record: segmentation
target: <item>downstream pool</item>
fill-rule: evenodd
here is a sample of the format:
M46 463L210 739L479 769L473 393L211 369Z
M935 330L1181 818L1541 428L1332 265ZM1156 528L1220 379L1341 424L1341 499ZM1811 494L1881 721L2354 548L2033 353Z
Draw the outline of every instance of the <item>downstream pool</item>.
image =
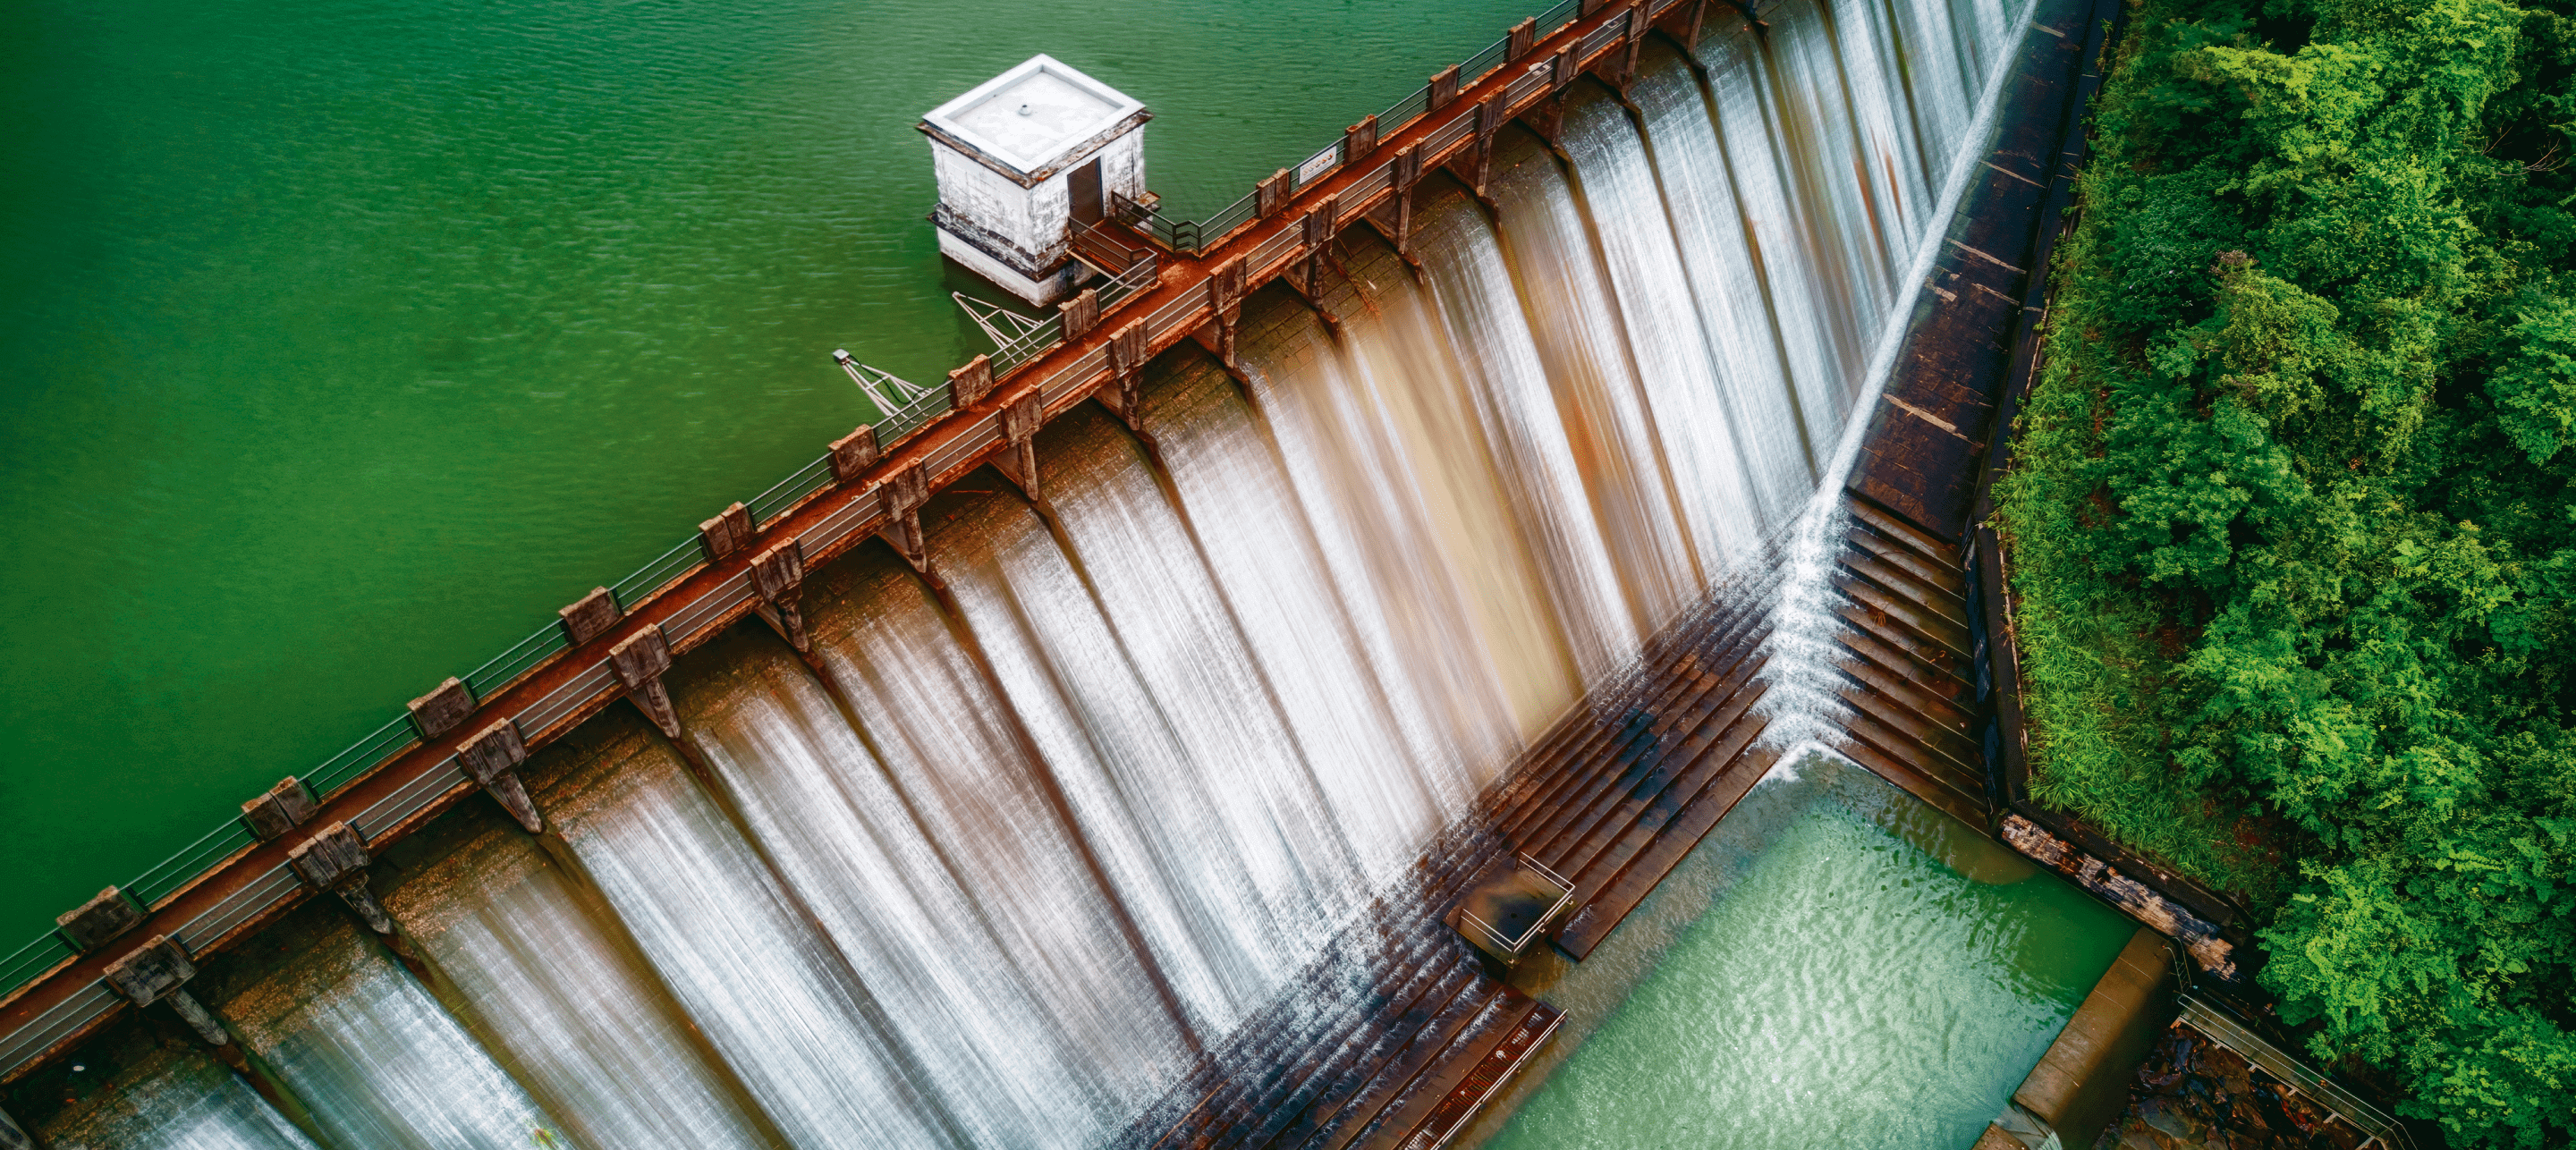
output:
M2134 924L2069 885L1837 756L1801 755L1760 785L1588 962L1522 972L1542 998L1568 1012L1565 1028L1458 1145L1513 1150L1595 1147L1788 1147L1965 1150L1995 1116L2132 934Z

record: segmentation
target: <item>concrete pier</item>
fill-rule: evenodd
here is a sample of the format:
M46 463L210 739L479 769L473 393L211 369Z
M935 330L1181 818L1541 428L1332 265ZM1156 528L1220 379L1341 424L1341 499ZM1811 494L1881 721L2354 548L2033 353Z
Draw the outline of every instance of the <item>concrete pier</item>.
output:
M378 935L391 937L398 933L394 923L368 890L366 870L370 858L364 840L344 822L332 822L292 850L289 855L290 869L309 886L335 894Z
M290 775L261 795L241 804L242 819L262 841L276 839L310 819L315 809L314 795L302 780Z
M139 1008L165 1001L210 1046L224 1049L231 1045L230 1035L211 1012L186 991L185 984L195 977L196 969L187 951L165 936L154 936L139 948L127 954L105 968L105 980L118 994Z
M2141 926L2013 1096L2014 1105L2045 1123L2068 1146L2089 1146L2127 1104L2127 1084L2173 1012L2171 950L2157 932Z
M668 738L678 739L681 733L680 722L661 678L672 666L672 653L664 632L657 626L634 633L610 649L610 663L618 682L623 685L627 696Z
M485 728L460 750L458 757L467 776L472 779L530 833L540 833L543 828L542 820L516 771L529 756L524 741L514 722L503 719Z

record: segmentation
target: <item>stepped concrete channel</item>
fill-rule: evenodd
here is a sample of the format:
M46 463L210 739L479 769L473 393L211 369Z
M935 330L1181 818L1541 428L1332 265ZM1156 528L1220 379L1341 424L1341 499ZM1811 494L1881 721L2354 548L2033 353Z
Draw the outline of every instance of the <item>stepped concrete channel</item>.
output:
M522 821L541 820L507 769L624 696L660 723L671 713L657 676L671 660L755 614L796 642L801 576L876 538L927 570L918 511L929 497L990 463L1035 498L1045 485L1028 444L1039 426L1090 401L1106 406L1153 448L1140 382L1158 356L1235 370L1236 355L1272 334L1243 320L1254 292L1289 293L1327 320L1370 307L1371 283L1409 274L1407 246L1418 201L1481 192L1498 131L1512 123L1552 139L1566 89L1583 76L1623 92L1650 37L1688 45L1747 14L1711 0L1648 0L1623 6L1589 4L1565 26L1517 33L1512 56L1486 74L1434 85L1434 109L1198 253L1157 251L1157 280L999 378L982 358L953 374L959 405L881 455L864 433L834 444L833 483L764 522L733 524L731 545L505 687L471 700L429 738L292 818L278 836L224 860L117 934L0 1003L0 1079L24 1078L131 1009L107 975L173 943L200 957L246 940L331 883L308 873L345 839L378 852L485 789ZM1496 978L1441 917L1462 893L1528 856L1572 880L1576 908L1549 937L1576 961L1590 954L1764 774L1783 749L1762 743L1770 629L1765 588L1734 586L1656 635L1632 672L1601 688L1534 744L1470 817L1439 838L1404 883L1313 960L1274 1002L1217 1043L1119 1138L1132 1147L1435 1147L1455 1135L1555 1029L1557 1011ZM2029 803L2021 782L2008 634L1999 552L1979 524L2015 393L2034 368L2048 252L2072 197L2084 100L2094 88L2116 6L2108 0L2042 0L2002 96L1999 127L1916 301L1902 347L1866 424L1837 531L1838 750L1948 814L2049 861L2218 969L2236 938L2231 907ZM1362 986L1329 1016L1300 1009L1300 985ZM506 719L507 755L490 741Z

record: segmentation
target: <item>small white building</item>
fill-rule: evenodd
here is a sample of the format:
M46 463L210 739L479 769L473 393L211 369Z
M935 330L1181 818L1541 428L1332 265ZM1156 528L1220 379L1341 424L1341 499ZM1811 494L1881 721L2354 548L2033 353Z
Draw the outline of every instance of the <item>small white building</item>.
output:
M930 138L940 202L933 216L943 254L1033 304L1045 306L1072 294L1086 274L1070 253L1071 227L1103 220L1111 193L1135 199L1146 192L1141 130L1151 114L1140 103L1042 53L928 113L918 127Z

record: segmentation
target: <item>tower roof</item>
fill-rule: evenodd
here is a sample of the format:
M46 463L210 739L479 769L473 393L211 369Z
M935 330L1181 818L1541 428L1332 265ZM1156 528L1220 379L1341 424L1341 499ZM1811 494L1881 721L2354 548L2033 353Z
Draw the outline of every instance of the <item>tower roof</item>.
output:
M1041 53L924 115L924 125L932 134L1024 177L1040 177L1080 158L1144 118L1144 105L1050 56Z

